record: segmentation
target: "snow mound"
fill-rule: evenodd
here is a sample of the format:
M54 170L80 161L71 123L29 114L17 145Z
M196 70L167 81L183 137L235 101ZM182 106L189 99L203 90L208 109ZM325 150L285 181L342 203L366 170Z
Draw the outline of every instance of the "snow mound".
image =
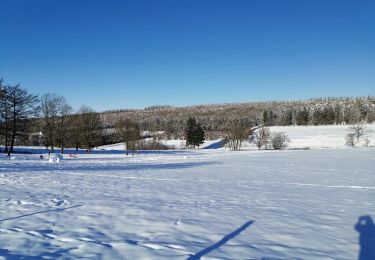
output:
M63 161L63 155L55 153L51 153L50 155L46 156L46 159L48 159L48 162L51 163L59 163L62 159Z

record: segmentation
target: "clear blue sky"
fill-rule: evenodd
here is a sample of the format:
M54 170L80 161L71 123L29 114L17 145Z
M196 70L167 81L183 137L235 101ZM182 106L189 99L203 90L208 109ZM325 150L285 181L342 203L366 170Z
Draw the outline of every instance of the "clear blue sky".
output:
M114 108L138 108L158 104L181 105L264 100L299 99L323 96L344 96L375 95L375 1L349 0L150 0L100 0L65 0L61 1L41 0L0 0L0 76L9 84L19 83L35 94L53 92L65 96L76 110L83 103L99 111Z

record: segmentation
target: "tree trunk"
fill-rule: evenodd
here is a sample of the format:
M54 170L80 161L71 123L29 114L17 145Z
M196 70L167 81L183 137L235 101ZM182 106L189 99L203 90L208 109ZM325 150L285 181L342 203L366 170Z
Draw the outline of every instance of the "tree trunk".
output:
M14 151L14 147L16 132L15 130L17 129L13 128L12 130L12 134L10 147L9 151L13 153ZM13 122L13 127L15 127L14 125L16 124L14 123Z
M52 130L51 132L51 141L50 139L51 145L51 152L54 153L54 138Z
M8 123L9 119L8 114L7 102L7 98L5 98L5 152L8 152L9 149L8 144L9 144L8 137Z
M9 144L8 139L8 119L6 119L5 124L5 152L8 152L9 149L8 144Z
M61 136L61 154L64 154L64 137L62 133Z
M9 151L12 152L14 152L14 145L16 133L16 105L15 94L14 92L13 99L13 113L12 117L13 115L12 133L11 142Z

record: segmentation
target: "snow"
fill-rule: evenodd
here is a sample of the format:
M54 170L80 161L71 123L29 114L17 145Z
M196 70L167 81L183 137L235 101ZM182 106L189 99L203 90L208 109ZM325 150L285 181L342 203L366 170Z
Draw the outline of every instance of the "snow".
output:
M270 132L285 132L289 137L291 141L288 148L303 148L308 147L312 149L321 148L342 148L346 147L346 143L345 138L348 133L348 128L351 126L345 125L329 125L325 126L286 126L270 127ZM362 139L368 138L370 141L370 146L375 146L375 124L366 124L365 127L365 135Z
M290 140L288 147L288 149L310 149L333 148L347 148L345 136L348 134L350 125L326 125L324 126L275 126L269 127L271 132L285 132L288 136ZM369 141L369 146L375 146L375 124L367 124L365 127L365 134L361 139L359 146L365 146L363 141L367 138ZM162 144L179 149L186 149L185 145L186 141L184 140L159 140ZM123 143L118 143L99 147L99 149L108 150L114 150L123 151L125 147ZM212 147L221 142L223 139L217 139L213 140L207 140L200 148ZM258 149L255 145L244 140L243 145L242 144L243 149ZM146 140L152 141L152 138Z
M160 143L167 146L171 147L175 149L186 149L186 140L180 139L171 139L169 140L159 140ZM114 144L106 145L98 147L98 149L107 150L115 150L124 151L125 147L125 143L118 143ZM213 140L207 140L202 144L200 148L204 149L204 148L213 144L221 141L223 139L215 139ZM145 142L152 142L154 138L147 138L143 140L147 141Z
M55 153L51 153L47 156L45 156L45 159L47 159L49 163L59 163L61 159L62 160L63 159L63 155L61 154Z
M375 148L358 148L354 149L335 149L287 151L251 151L230 152L226 149L191 151L172 151L162 154L151 153L125 157L119 154L81 154L76 158L66 156L57 164L40 159L38 154L30 155L16 155L16 160L10 160L3 154L0 158L0 258L15 259L32 257L50 259L94 258L117 259L223 259L357 259L360 248L358 239L359 234L354 228L359 217L366 215L375 216Z

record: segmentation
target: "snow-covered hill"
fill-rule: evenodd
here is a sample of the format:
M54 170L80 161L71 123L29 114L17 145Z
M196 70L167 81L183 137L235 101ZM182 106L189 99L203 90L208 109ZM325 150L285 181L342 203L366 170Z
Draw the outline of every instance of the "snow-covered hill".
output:
M345 125L330 125L326 126L298 126L270 127L271 131L285 132L290 138L289 148L307 148L307 147L312 149L317 148L340 148L347 147L345 143L345 136L347 135L349 126ZM375 146L375 124L369 124L365 126L365 134L362 139L368 138L370 142L369 145L371 146Z
M349 130L349 125L326 125L324 126L276 126L270 127L270 132L285 132L288 136L290 140L288 147L290 149L307 148L311 149L328 148L343 148L347 147L345 138ZM365 127L365 134L362 138L362 141L359 146L364 146L364 141L367 137L369 141L369 146L375 146L375 124L367 124ZM161 140L160 142L165 145L179 149L185 149L185 140ZM108 145L99 147L99 149L110 150L124 150L124 144L123 143ZM223 139L217 139L215 140L208 140L203 144L201 148L206 147L218 142ZM243 149L257 149L254 144L249 143L245 141L243 144Z

